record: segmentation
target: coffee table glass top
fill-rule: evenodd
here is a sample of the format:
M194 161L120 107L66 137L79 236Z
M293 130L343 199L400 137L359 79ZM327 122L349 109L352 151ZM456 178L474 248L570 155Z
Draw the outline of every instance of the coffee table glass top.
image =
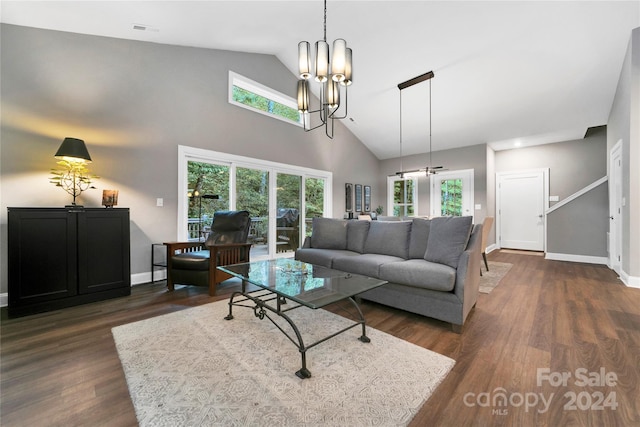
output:
M386 281L305 263L291 259L280 258L275 259L217 267L219 269L259 287L273 292L279 295L311 308L319 308L356 295L387 283Z

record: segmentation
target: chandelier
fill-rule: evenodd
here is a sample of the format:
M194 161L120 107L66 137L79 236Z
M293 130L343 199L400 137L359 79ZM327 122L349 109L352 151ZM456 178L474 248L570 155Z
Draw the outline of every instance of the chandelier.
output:
M326 36L327 6L324 0L324 38L315 43L315 58L313 72L311 67L312 61L309 42L301 41L298 45L299 80L297 86L297 97L298 109L303 117L303 127L307 132L324 126L327 137L333 139L334 127L334 120L340 120L347 117L347 87L352 84L352 52L344 39L335 39L331 56ZM309 80L314 74L314 80L320 84L320 104L318 109L310 110L310 101ZM320 122L316 127L311 125L311 114L317 114ZM344 102L342 105L340 98L341 87L344 87ZM342 106L344 111L338 114Z

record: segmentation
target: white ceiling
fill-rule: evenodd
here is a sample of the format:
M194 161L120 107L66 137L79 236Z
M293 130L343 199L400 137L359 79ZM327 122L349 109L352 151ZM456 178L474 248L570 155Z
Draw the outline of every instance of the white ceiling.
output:
M640 1L536 1L532 2L510 1L329 1L327 7L327 39L344 38L353 50L354 82L349 91L349 118L343 122L380 160L399 156L400 96L397 84L431 70L435 73L432 83L432 143L434 151L489 142L498 149L510 148L517 139L523 146L582 138L588 127L606 124L632 29L640 26ZM5 23L80 33L179 45L271 54L277 56L292 72L297 74L297 43L302 40L313 42L323 37L323 4L321 0L283 1L4 1L0 2L0 20ZM403 155L428 152L429 118L428 99L430 83L422 83L402 91ZM150 27L147 31L133 30L133 23Z

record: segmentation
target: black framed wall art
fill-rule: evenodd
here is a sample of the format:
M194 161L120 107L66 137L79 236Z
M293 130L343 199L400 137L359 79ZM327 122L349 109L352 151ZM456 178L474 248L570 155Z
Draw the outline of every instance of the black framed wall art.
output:
M352 195L353 191L353 185L350 183L346 183L345 186L345 211L348 212L352 212L353 210L353 201L352 203L353 197Z

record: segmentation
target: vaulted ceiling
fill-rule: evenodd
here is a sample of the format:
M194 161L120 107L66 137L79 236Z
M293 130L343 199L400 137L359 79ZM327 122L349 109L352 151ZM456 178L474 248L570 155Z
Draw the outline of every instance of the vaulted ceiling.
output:
M524 145L564 141L583 137L588 127L606 124L632 29L640 26L640 2L636 1L497 1L329 1L327 7L327 41L343 37L354 52L354 82L349 91L349 119L343 122L380 160L399 156L400 111L402 107L403 156L428 151L429 119L429 83L422 83L402 91L402 105L398 83L432 70L432 142L434 151L489 142L496 149L510 148L516 140ZM323 2L319 0L285 1L5 1L0 2L0 20L5 23L72 32L195 47L273 54L293 73L297 75L297 43L302 40L313 42L323 38ZM146 27L145 31L134 29L134 23ZM289 95L295 96L295 86Z

